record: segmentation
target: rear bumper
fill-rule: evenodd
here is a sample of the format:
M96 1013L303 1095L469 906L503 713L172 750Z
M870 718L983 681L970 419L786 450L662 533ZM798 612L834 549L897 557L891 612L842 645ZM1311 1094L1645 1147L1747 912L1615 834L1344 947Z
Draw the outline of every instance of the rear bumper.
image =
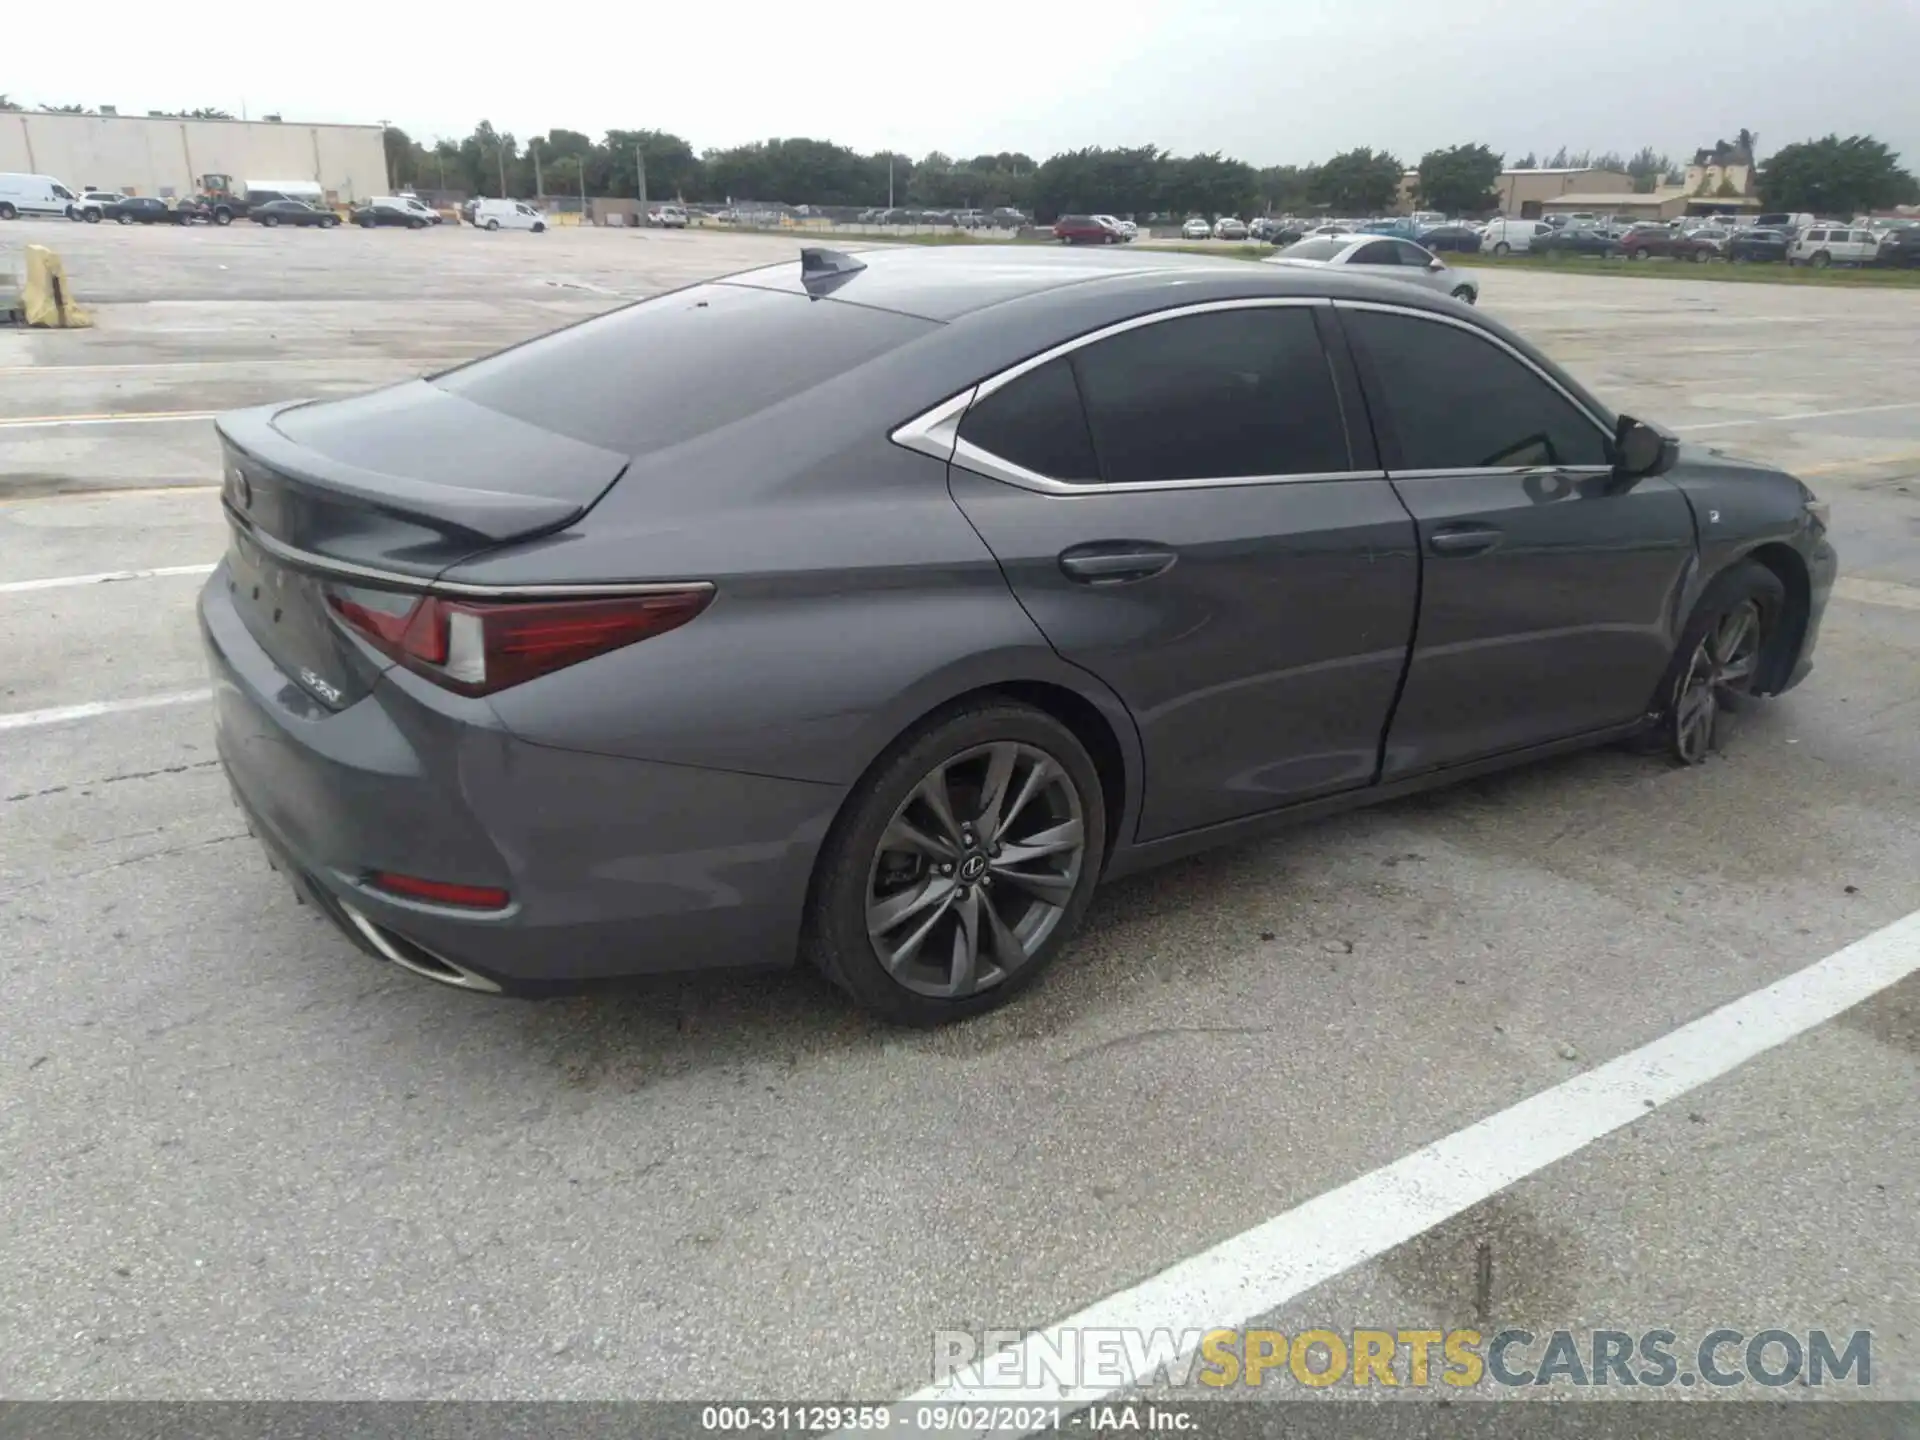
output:
M281 672L253 638L227 596L224 564L201 593L199 615L214 685L218 752L239 802L279 869L359 946L390 959L418 950L509 994L550 993L625 975L792 964L814 857L843 795L839 787L560 750L525 742L507 732L486 703L449 695L402 671L389 671L364 699L338 712L326 710ZM511 903L500 911L475 912L413 902L372 889L365 877L377 870L506 889Z

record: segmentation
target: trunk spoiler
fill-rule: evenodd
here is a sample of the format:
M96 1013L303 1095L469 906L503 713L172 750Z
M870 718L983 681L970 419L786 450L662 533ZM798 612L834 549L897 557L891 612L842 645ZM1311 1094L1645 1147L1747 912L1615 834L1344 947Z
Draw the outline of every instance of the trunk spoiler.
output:
M374 510L489 542L503 542L559 529L582 515L606 488L601 483L587 500L507 492L427 480L355 466L287 437L274 423L279 417L313 402L300 400L226 413L216 419L216 429L225 442L260 461L293 485L329 499L346 499ZM624 457L605 456L609 459L624 469Z

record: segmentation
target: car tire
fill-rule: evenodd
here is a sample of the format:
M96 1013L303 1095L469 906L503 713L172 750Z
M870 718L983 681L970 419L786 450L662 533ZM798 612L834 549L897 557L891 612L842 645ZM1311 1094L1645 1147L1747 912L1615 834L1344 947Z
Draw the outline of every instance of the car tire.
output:
M337 217L329 217L319 222L320 228L325 229L337 228L339 222Z
M18 218L18 213L15 207L9 203L0 202L0 220L11 221Z
M1827 268L1831 263L1832 257L1827 251L1819 251L1812 255L1809 262L1813 268L1820 269Z
M828 834L813 877L803 934L802 954L862 1007L895 1023L929 1027L968 1018L1001 1005L1033 983L1070 939L1097 883L1105 852L1105 802L1093 761L1073 733L1044 711L1015 702L986 698L958 704L921 723L893 744L855 788ZM972 829L989 808L1003 817L998 836ZM1047 847L1010 861L1006 853L1022 842ZM1000 803L987 807L982 798L997 782ZM878 946L889 941L897 959L883 962Z
M1455 288L1451 293L1451 297L1469 305L1474 305L1478 299L1472 287L1463 285Z
M98 224L102 217L101 210L89 208L82 213L82 217L86 224Z
M488 219L484 227L488 231L496 232L501 228L497 219Z
M1648 258L1649 252L1644 248L1635 248L1626 252L1626 258L1630 261L1644 261Z
M132 215L122 213L116 217L117 224L126 225L131 225L133 221Z
M1707 250L1703 249L1693 252L1691 259L1696 263L1707 263L1712 257L1712 253Z
M1717 747L1720 719L1750 697L1753 679L1785 611L1786 590L1778 575L1761 563L1748 559L1722 572L1708 585L1686 625L1653 707L1659 718L1657 734L1671 758L1684 765L1702 764Z
M224 227L231 224L232 217L230 212L221 210L213 212L212 221L216 226Z
M277 227L280 222L276 216L267 216L262 218L261 222L265 227L272 228Z
M545 233L547 227L541 222L536 222L531 228L532 233L537 234Z

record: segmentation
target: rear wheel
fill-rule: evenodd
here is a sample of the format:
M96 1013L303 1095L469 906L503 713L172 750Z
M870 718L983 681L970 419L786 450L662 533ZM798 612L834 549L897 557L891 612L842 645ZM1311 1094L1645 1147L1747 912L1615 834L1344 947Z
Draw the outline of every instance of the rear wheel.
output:
M10 221L18 218L18 213L15 207L10 203L0 202L0 220Z
M1831 255L1825 251L1818 251L1812 256L1810 262L1813 267L1819 269L1827 268L1831 263Z
M117 224L125 225L129 225L133 223L133 217L129 214L123 212L116 217Z
M321 228L326 229L335 228L339 223L337 217L328 217L319 222Z
M489 231L498 231L500 227L499 223L497 219L490 219L486 221L484 228Z
M1504 257L1512 253L1512 247L1508 242L1502 241L1495 244L1493 248L1493 254Z
M408 221L408 228L415 229L425 228L426 222L416 218Z
M278 216L268 216L263 218L262 224L269 228L277 227L279 223Z
M989 700L952 709L902 738L857 787L824 846L809 903L804 945L812 962L864 1007L897 1023L933 1025L977 1015L1008 1000L1034 981L1071 936L1090 897L1104 858L1104 798L1092 762L1075 736L1051 716L1022 704Z
M1643 261L1647 259L1649 254L1648 250L1644 248L1635 248L1627 252L1627 258L1631 261Z
M102 217L101 212L97 209L88 209L83 212L82 217L87 224L95 224L99 223Z
M1723 717L1751 695L1755 674L1784 609L1785 590L1778 576L1759 562L1747 561L1723 573L1710 584L1688 623L1659 696L1660 735L1673 759L1685 764L1700 764L1716 747Z
M1471 287L1463 285L1455 288L1451 293L1453 298L1467 304L1471 305L1476 302L1476 296L1474 291Z

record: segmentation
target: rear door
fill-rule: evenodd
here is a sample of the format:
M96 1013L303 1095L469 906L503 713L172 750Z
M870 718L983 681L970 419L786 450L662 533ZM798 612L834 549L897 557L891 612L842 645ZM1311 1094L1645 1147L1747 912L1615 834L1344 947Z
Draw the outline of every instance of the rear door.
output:
M1114 328L986 383L960 423L950 478L953 496L996 555L1015 593L1057 650L1102 679L1125 700L1138 726L1146 759L1140 838L1148 840L1373 782L1384 722L1403 668L1417 600L1413 522L1378 468L1350 370L1326 351L1332 316L1324 303L1235 302L1180 311Z
M1686 498L1664 478L1650 477L1623 489L1613 481L1605 426L1532 362L1472 322L1380 305L1341 302L1339 312L1356 352L1386 467L1417 523L1423 563L1419 622L1406 681L1388 738L1382 777L1388 780L1608 727L1644 714L1671 653L1677 596L1695 553L1694 521Z

